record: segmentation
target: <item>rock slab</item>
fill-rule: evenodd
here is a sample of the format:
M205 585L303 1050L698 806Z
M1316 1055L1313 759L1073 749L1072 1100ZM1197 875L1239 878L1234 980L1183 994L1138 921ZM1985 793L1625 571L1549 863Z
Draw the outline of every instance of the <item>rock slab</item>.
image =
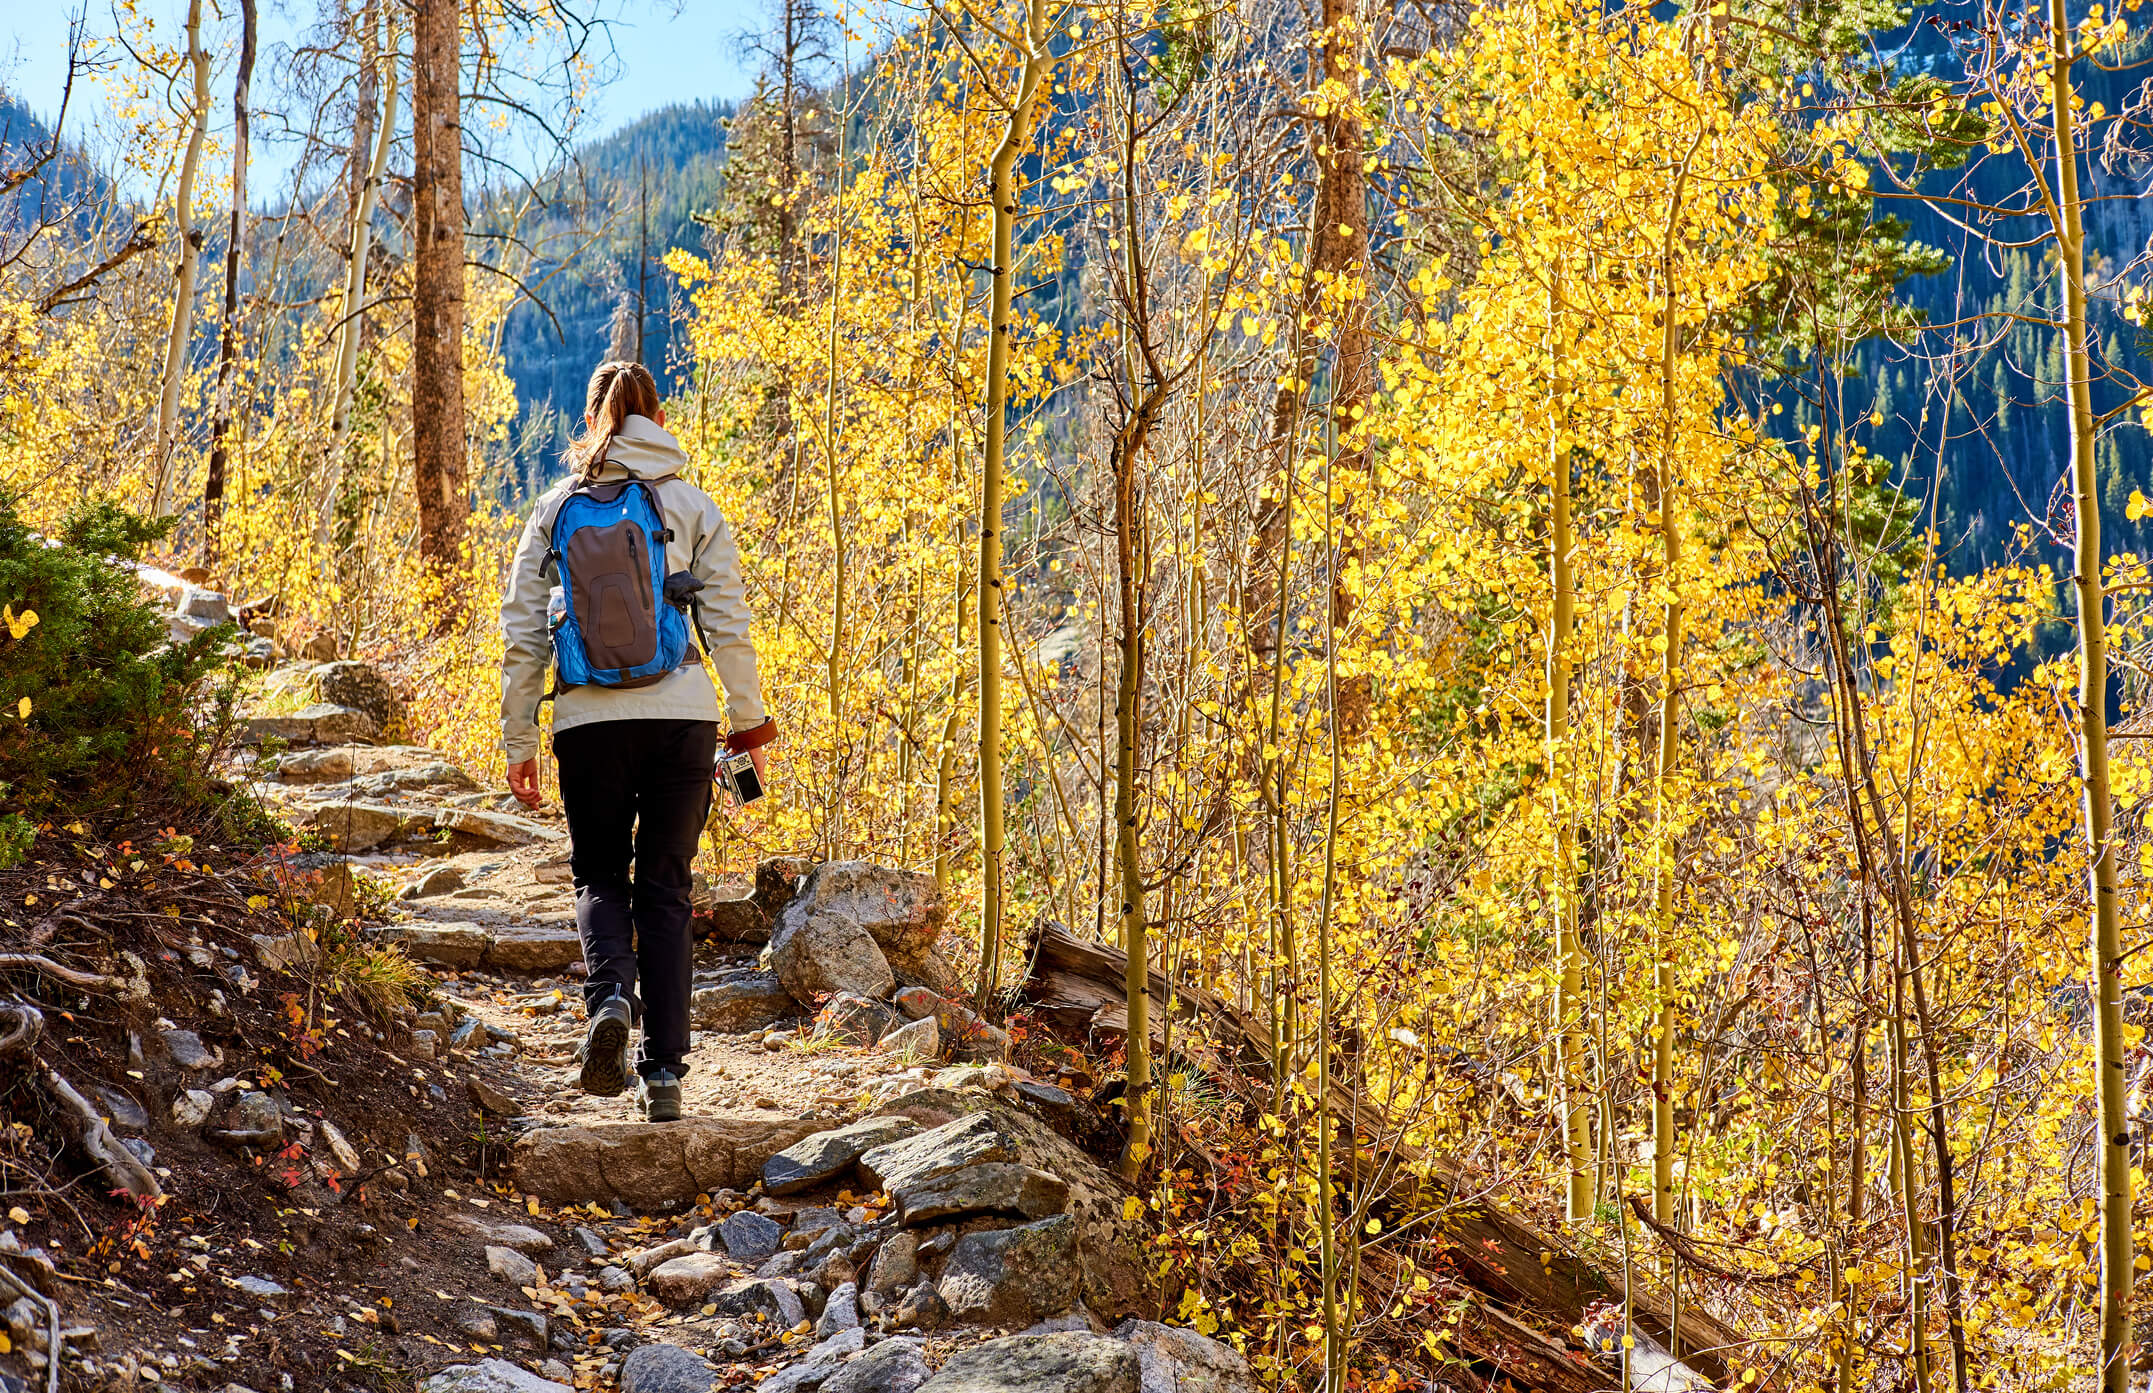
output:
M837 1179L869 1151L901 1141L919 1130L909 1119L900 1117L875 1117L814 1134L773 1155L762 1168L765 1193L775 1197L789 1195Z
M1250 1361L1229 1346L1188 1329L1131 1318L1115 1328L1114 1337L1129 1343L1139 1357L1141 1393L1259 1393L1260 1383Z
M875 1148L861 1155L859 1163L862 1173L879 1188L891 1191L918 1185L963 1168L993 1162L1011 1162L1020 1159L1012 1138L994 1114L982 1112L961 1117L906 1139Z
M1078 1332L1066 1332L1048 1335L1006 1337L959 1351L922 1387L923 1393L1137 1393L1140 1377L1138 1356L1128 1345L1112 1338Z
M510 1165L522 1188L552 1204L621 1202L640 1211L693 1200L696 1195L724 1188L745 1189L755 1182L769 1158L817 1131L816 1123L789 1120L695 1118L669 1123L621 1123L536 1129L517 1140Z
M420 1393L573 1393L569 1386L541 1377L505 1360L488 1359L476 1364L451 1366L426 1379L419 1385Z
M900 1224L911 1227L978 1214L1008 1214L1036 1220L1064 1212L1070 1189L1060 1178L1032 1166L1013 1162L985 1162L938 1175L914 1184L896 1186L892 1192Z
M821 1385L824 1393L914 1393L933 1376L921 1352L917 1341L905 1338L885 1339L852 1359Z

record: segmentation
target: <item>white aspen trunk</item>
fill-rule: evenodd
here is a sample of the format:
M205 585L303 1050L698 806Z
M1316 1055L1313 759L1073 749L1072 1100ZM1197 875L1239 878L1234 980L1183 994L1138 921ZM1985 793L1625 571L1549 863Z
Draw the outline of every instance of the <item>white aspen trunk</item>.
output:
M167 516L171 510L171 453L176 435L181 391L186 374L188 342L192 331L202 237L194 225L192 210L194 184L206 135L209 106L210 55L201 40L202 0L190 0L185 31L192 81L192 115L188 142L181 164L174 201L174 220L180 243L175 292L163 372L155 439L155 479L151 509L153 516Z

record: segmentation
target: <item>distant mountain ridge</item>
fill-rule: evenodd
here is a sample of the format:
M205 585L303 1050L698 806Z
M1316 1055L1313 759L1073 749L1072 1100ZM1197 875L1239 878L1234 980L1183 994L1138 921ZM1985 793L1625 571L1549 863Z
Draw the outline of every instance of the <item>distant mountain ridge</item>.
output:
M518 303L503 328L501 346L520 407L513 449L517 490L529 496L561 473L560 454L580 417L589 373L602 360L624 297L632 303L643 283L642 356L666 388L673 374L675 286L661 259L673 247L702 247L706 238L694 215L712 210L721 195L731 103L699 102L660 108L579 149L574 167L543 186L553 205L536 228L517 229L526 240L557 249L566 262L541 260L526 277L544 304Z

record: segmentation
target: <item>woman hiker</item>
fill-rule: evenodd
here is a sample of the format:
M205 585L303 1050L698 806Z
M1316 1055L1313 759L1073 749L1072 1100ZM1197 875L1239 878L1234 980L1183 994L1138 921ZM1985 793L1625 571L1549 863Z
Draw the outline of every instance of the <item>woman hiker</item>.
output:
M710 808L719 741L719 697L702 654L724 688L730 751L749 750L759 777L775 726L764 708L737 550L725 519L710 496L678 476L688 461L665 423L653 377L642 364L609 360L590 378L583 432L569 447L572 476L541 496L524 530L502 606L504 640L502 726L510 790L526 806L539 806L537 708L550 695L555 703L552 740L570 835L576 914L588 975L580 1087L595 1096L617 1096L634 1074L638 1114L650 1121L677 1120L690 1040L689 1007L692 986L691 863ZM640 1019L644 1033L640 1058L630 1059L631 1028ZM545 689L549 665L557 668L553 693Z

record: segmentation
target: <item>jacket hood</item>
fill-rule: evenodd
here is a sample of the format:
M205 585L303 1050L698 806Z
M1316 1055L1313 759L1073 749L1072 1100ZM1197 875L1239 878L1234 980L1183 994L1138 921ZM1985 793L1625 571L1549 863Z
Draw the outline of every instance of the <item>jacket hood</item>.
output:
M687 465L686 455L674 436L655 422L640 415L631 415L611 442L605 459L595 478L601 482L633 477L653 481L676 475Z

